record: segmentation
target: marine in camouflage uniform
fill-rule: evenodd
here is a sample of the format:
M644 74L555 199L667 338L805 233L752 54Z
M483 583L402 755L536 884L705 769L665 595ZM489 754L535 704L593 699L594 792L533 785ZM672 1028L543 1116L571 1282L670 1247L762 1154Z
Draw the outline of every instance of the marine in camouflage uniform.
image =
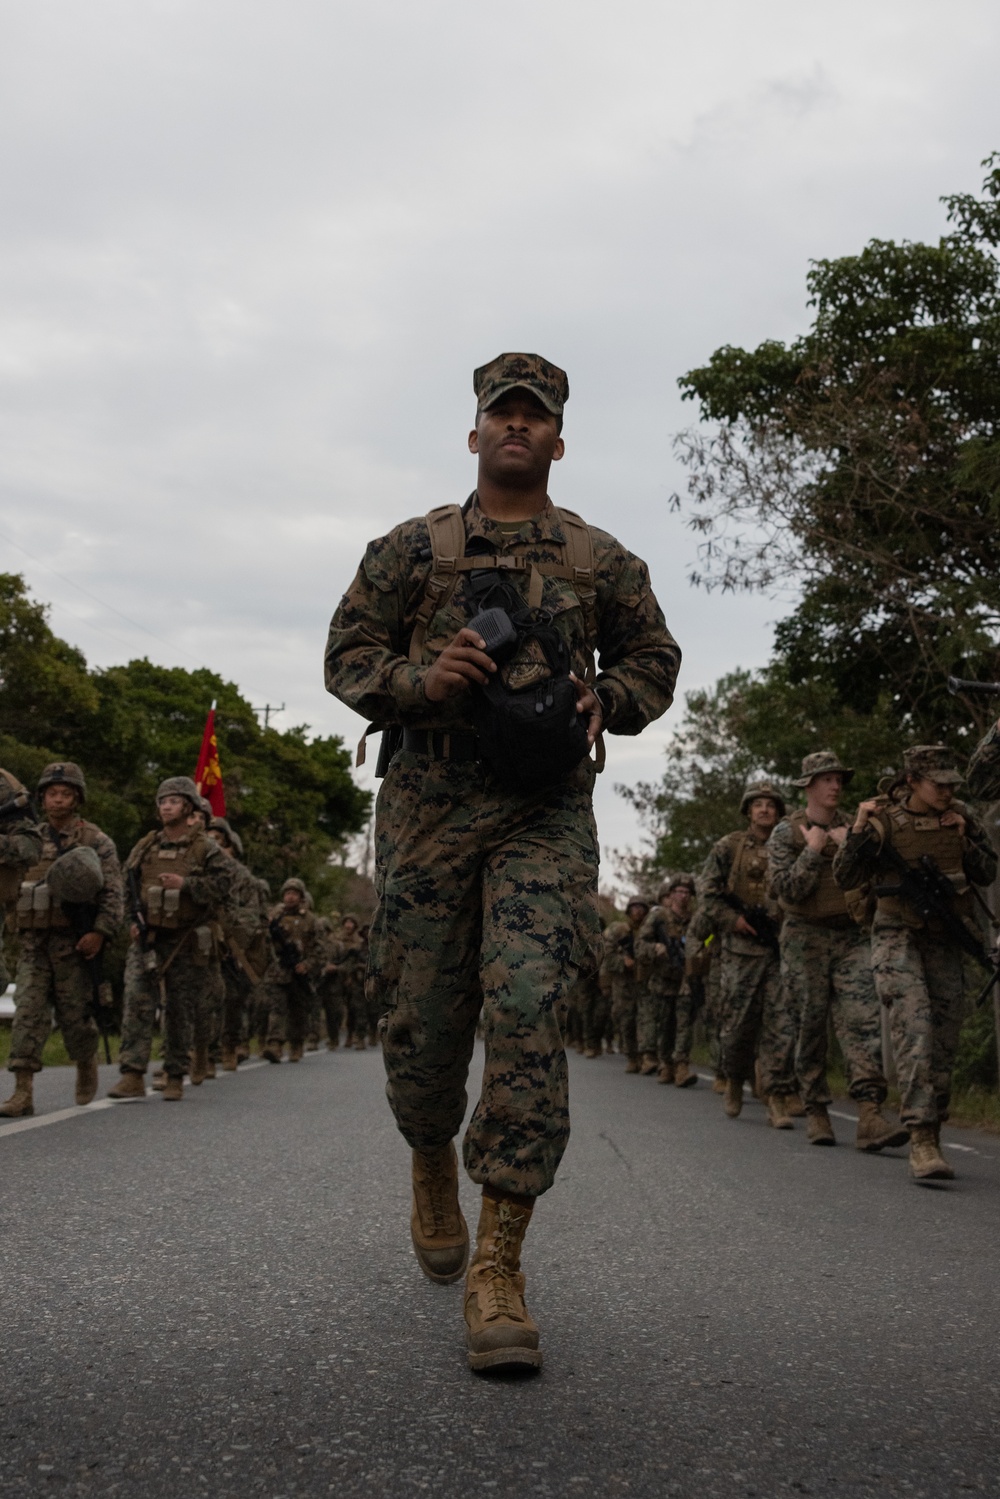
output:
M639 1051L643 1059L641 1071L648 1074L655 1070L661 1085L674 1082L673 1058L677 1029L677 1007L685 970L685 936L690 917L691 900L695 893L695 881L691 875L677 874L659 893L657 901L646 917L636 939L635 950L640 967L647 979L639 1001L637 1026Z
M285 880L281 891L282 903L271 911L270 926L275 955L266 970L265 985L270 1009L267 1042L262 1055L271 1063L281 1062L286 1039L289 1047L289 1061L298 1063L303 1055L310 1017L315 1003L314 979L321 965L320 931L304 883L295 877Z
M828 1034L832 1024L843 1054L850 1096L860 1105L856 1146L867 1153L908 1142L907 1131L885 1119L880 1110L888 1092L882 1064L880 1009L872 975L869 935L856 919L833 875L833 859L851 821L837 808L842 788L853 776L832 751L818 751L803 758L800 777L792 783L806 792L807 805L779 823L768 842L770 888L786 912L780 939L783 984L787 1003L799 1026L794 1068L804 1095L809 1140L816 1145L833 1145L835 1138L828 1110L832 1099L826 1073ZM769 1122L782 1130L793 1127L786 1108L787 1088L768 1097Z
M992 726L978 744L969 762L966 777L969 794L978 800L989 802L1000 802L1000 722Z
M610 977L612 994L612 1016L619 1038L620 1048L627 1058L625 1072L638 1075L640 1069L640 1056L638 1035L638 1015L645 984L637 958L636 945L638 934L649 910L649 902L637 897L629 901L624 920L610 923L603 933L603 959L600 970Z
M954 788L963 782L952 753L945 745L915 746L904 753L904 775L888 785L886 796L863 802L834 862L834 877L845 891L872 891L876 898L871 938L874 979L879 998L890 1009L890 1028L901 1100L901 1117L911 1136L910 1170L917 1180L952 1177L953 1171L940 1152L940 1126L948 1117L952 1071L963 1014L963 951L938 917L922 917L910 902L889 892L901 877L884 850L891 848L909 867L920 867L921 858L929 857L954 889L953 912L977 935L971 885L988 886L997 875L997 855L984 828L966 804L954 800Z
M243 862L243 842L226 819L212 816L208 833L232 860L234 878L229 898L221 915L221 933L220 952L224 990L219 1040L222 1069L235 1072L241 1056L248 1055L249 1028L254 1010L265 1001L263 976L273 956L268 929L268 888Z
M38 860L25 873L15 917L21 943L16 985L16 1011L12 1029L9 1067L16 1079L15 1093L0 1109L0 1116L16 1117L33 1113L32 1075L42 1069L42 1053L55 1017L67 1051L77 1068L76 1103L88 1104L96 1094L98 1031L93 1014L94 986L89 965L121 925L124 905L121 870L114 844L97 826L78 815L86 794L85 780L78 764L57 761L44 768L37 787L43 811L42 846ZM92 849L99 862L102 887L86 907L68 908L52 896L45 878L59 858L78 847Z
M721 838L709 854L699 880L699 894L712 927L720 936L720 1044L722 1068L726 1077L725 1107L729 1117L738 1118L742 1108L744 1083L754 1075L754 1058L758 1054L764 1094L789 1091L795 1086L793 1064L796 1033L783 996L777 945L770 945L729 902L734 898L746 907L760 906L776 925L781 923L781 909L767 892L767 842L775 822L786 812L783 796L773 785L766 781L749 784L741 801L741 814L750 818L749 826Z
M470 1359L538 1363L537 1335L523 1306L518 1250L535 1198L551 1186L569 1131L564 1029L568 995L579 973L595 964L600 929L596 898L598 851L592 808L593 763L585 759L547 790L508 791L481 757L469 688L495 670L478 633L465 629L480 605L464 567L495 568L528 608L544 610L577 678L577 709L590 728L635 735L670 705L679 659L641 562L610 536L555 508L545 493L549 464L562 453L562 404L569 388L564 373L535 356L507 354L476 372L479 407L469 446L479 459L479 485L462 510L442 510L434 531L426 518L412 519L371 545L331 624L326 660L327 688L369 721L405 731L378 794L376 841L379 906L372 925L368 983L388 1013L381 1023L388 1096L400 1129L414 1151L415 1224L435 1223L431 1202L444 1201L453 1230L449 1279L460 1273L467 1237L458 1209L451 1142L461 1127L477 1018L482 1010L486 1054L482 1090L463 1142L466 1170L484 1189L479 1240L468 1279L466 1306ZM539 690L551 674L535 653L518 651L502 670L502 681ZM496 1313L497 1338L520 1340L516 1352L482 1346L492 1337L481 1321L498 1285L513 1311ZM435 569L434 541L446 530L460 542L448 576ZM414 1249L428 1274L431 1263L423 1228L413 1227ZM577 540L593 550L593 567L567 564ZM597 648L596 696L584 686Z
M192 1084L200 1084L207 1074L211 1030L223 993L218 941L219 924L236 880L234 863L212 837L188 821L199 797L193 781L184 775L165 779L157 790L157 808L162 826L138 841L126 861L125 871L136 870L149 930L145 940L134 922L125 968L124 1014L119 1058L121 1077L108 1096L122 1101L145 1095L144 1075L149 1065L157 1007L162 1010L164 1101L179 1101L183 1096L183 1075L189 1070Z
M584 980L583 1011L586 1055L592 1059L600 1056L606 1045L609 1054L613 1052L613 1031L611 1015L612 997L611 976L605 971L604 957L597 971Z
M337 966L341 980L346 1028L345 1045L364 1050L368 1033L368 1008L365 990L365 978L367 963L367 945L362 937L357 917L350 913L345 913L338 938L342 953Z
M338 934L339 923L330 918L320 918L319 957L319 972L316 985L325 1020L327 1033L327 1050L333 1050L338 1047L344 1012L344 993L343 978L339 968L346 951Z
M8 987L9 977L2 946L6 917L13 912L25 874L38 859L42 845L41 833L35 821L28 792L21 782L6 770L0 769L0 994Z

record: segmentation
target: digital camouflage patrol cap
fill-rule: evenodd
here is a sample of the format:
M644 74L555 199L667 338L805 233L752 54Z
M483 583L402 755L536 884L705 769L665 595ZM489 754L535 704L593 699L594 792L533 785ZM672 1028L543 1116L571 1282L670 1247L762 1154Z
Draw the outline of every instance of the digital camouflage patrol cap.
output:
M955 753L943 744L914 746L904 751L903 768L905 773L943 785L958 785L965 779L958 770Z
M486 410L510 390L521 388L534 394L552 415L561 418L569 393L568 379L564 371L535 354L519 353L503 353L487 364L474 371L473 384L480 412Z
M800 778L793 779L792 784L799 788L806 788L815 777L823 774L836 773L842 777L844 785L847 785L854 775L854 771L843 766L835 752L827 750L823 750L808 755L802 759Z

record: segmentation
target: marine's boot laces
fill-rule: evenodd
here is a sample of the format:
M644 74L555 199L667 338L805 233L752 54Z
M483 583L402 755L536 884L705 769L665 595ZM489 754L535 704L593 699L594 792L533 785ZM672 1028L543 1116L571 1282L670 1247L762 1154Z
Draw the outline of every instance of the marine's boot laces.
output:
M540 1366L542 1359L537 1328L524 1303L525 1278L520 1271L520 1254L523 1237L533 1209L516 1200L484 1193L475 1256L467 1276L465 1311L469 1365L474 1369L483 1370L515 1365Z

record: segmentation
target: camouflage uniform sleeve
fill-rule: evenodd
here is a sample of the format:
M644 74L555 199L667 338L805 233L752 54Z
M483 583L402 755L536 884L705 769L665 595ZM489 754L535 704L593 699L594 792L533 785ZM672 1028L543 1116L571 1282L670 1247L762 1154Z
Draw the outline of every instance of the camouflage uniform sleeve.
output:
M7 830L0 835L0 864L10 867L24 866L29 867L39 859L42 849L42 837L40 828L27 819L18 819L8 826Z
M850 828L844 841L837 850L833 862L832 872L837 885L844 890L857 889L870 880L875 870L882 843L882 836L877 822L870 818L861 831L856 833Z
M428 667L413 665L401 652L407 603L418 583L405 556L411 523L369 544L358 572L334 613L329 630L325 658L325 688L371 723L419 724L435 711L426 698L423 687Z
M209 840L202 867L196 872L186 875L184 888L195 904L203 908L207 916L216 913L228 904L235 880L235 869L232 861L217 844Z
M628 935L628 924L624 922L615 922L604 932L604 941L606 956L605 960L607 971L612 974L622 975L626 972L625 958L626 954L621 940Z
M661 929L663 921L660 914L655 908L646 916L635 938L635 956L651 970L663 966L664 960L655 953L655 944L664 942L666 935Z
M115 935L123 922L125 909L123 876L116 848L112 840L105 833L99 833L93 846L100 860L104 877L104 884L98 899L98 910L93 929L109 938Z
M818 886L825 856L807 847L797 850L791 824L785 819L777 825L768 841L769 888L772 896L789 904L797 905L809 898Z
M979 800L988 801L1000 800L1000 725L994 725L978 744L969 762L967 780L969 794Z
M594 684L604 708L604 728L615 734L636 735L666 711L672 701L682 653L668 629L652 590L647 565L605 533L593 529L598 597L598 674Z
M976 885L986 886L992 883L997 874L998 858L986 829L976 816L966 807L963 811L966 821L965 839L966 847L963 852L963 866L968 879Z
M713 931L721 934L734 931L738 914L720 897L726 892L734 857L731 835L727 835L716 843L707 858L698 880L698 893L704 907L706 918L710 921Z

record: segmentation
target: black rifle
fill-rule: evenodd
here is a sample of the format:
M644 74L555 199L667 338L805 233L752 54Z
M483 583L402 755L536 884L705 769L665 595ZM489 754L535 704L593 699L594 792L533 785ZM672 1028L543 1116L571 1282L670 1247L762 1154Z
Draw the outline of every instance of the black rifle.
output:
M948 691L954 696L964 692L991 695L1000 695L1000 683L992 682L982 682L948 676L947 681Z
M762 904L748 905L732 892L724 891L720 896L724 903L743 917L752 929L757 939L775 951L779 951L779 926Z
M91 988L91 1013L103 1042L106 1061L109 1065L112 1061L110 1045L110 1031L108 1009L101 1001L101 990L103 979L103 954L104 942L93 958L85 958L79 953L81 963L90 980ZM61 905L78 940L93 931L98 911L97 904L63 901Z
M894 897L902 900L924 921L936 920L942 927L946 936L982 966L990 975L976 1002L977 1008L983 1004L1000 975L1000 967L954 909L955 888L930 855L922 855L916 865L910 865L891 844L885 843L880 851L879 862L887 865L901 876L896 885L875 885L874 892L877 897Z
M279 964L291 973L303 960L303 952L300 944L294 939L288 936L281 924L280 918L276 916L269 921L268 928Z

